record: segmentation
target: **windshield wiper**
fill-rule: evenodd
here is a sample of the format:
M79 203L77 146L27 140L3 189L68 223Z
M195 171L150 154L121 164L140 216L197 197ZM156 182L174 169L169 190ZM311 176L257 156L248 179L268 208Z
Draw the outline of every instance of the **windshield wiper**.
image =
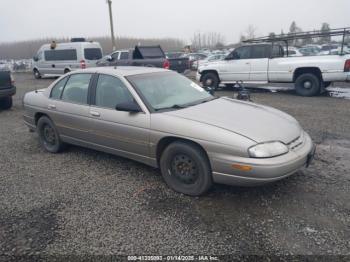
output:
M175 104L175 105L168 107L160 108L156 108L155 111L165 110L170 109L182 109L187 107L187 106Z

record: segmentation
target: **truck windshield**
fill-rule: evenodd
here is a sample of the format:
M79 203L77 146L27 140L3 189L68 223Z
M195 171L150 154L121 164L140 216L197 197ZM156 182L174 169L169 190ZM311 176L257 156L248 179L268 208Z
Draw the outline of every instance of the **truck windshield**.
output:
M100 48L85 48L84 51L84 55L85 59L90 60L98 60L102 58L102 52Z
M137 75L127 77L127 78L145 101L148 106L151 106L154 111L174 109L174 110L194 105L215 99L215 98L208 93L201 87L184 76L171 72L160 72L162 73L157 73Z

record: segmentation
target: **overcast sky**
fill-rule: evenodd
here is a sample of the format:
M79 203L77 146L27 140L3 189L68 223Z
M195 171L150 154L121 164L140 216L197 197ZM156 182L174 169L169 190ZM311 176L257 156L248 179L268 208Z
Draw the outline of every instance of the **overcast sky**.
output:
M282 29L287 32L292 21L296 21L298 26L305 30L311 30L320 28L322 22L329 22L332 28L350 26L350 0L334 0L330 1L312 0L113 0L114 22L117 36L150 37L173 37L180 38L189 43L194 32L206 32L213 31L221 33L225 38L227 43L238 41L240 34L251 24L257 26L257 33L262 36L274 31L279 33ZM108 5L105 0L0 0L0 42L5 42L47 37L100 36L109 35Z

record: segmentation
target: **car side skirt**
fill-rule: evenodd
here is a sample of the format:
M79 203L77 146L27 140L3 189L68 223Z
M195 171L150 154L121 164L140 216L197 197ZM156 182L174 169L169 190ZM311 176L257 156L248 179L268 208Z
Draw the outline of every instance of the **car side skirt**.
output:
M156 168L158 167L158 164L156 159L141 155L135 154L130 152L119 150L112 148L92 143L81 140L66 136L62 135L60 135L61 140L66 143L78 146L85 147L99 151L100 151L123 157L137 161Z

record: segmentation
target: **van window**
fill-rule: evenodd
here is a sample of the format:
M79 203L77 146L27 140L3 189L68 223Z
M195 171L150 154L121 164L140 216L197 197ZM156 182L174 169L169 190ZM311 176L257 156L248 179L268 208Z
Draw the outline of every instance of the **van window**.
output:
M44 53L46 62L47 61L66 61L77 60L77 51L74 49L67 49L65 50L46 50Z
M85 59L90 60L98 60L102 58L102 52L100 48L85 48L84 51L84 55Z
M65 86L62 96L62 100L64 101L82 104L87 104L88 90L90 82L91 76L93 75L89 74L73 74L75 75L71 75Z

